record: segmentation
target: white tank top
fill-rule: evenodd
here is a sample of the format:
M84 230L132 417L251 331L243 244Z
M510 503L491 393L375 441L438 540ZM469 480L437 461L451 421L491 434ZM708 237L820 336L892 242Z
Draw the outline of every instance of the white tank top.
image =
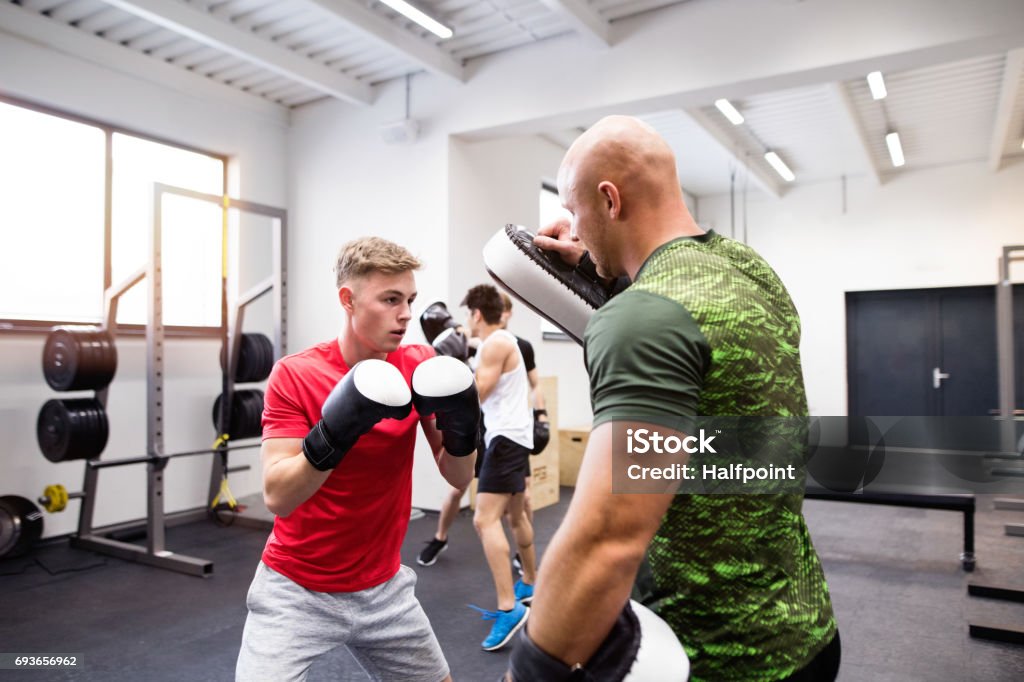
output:
M519 359L518 367L501 374L495 387L481 405L486 427L485 438L485 446L489 446L494 437L501 435L528 449L533 448L533 416L529 400L529 382L523 359L514 335L506 330L495 330L480 346L470 362L475 372L485 345L498 335L508 339L512 344Z

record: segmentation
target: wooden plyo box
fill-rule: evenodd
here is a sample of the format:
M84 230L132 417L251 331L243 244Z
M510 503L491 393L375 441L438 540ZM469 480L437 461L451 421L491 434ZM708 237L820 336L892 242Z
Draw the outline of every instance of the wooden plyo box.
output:
M558 433L558 404L557 377L540 377L540 390L543 392L551 430L551 438L546 448L541 453L530 458L531 470L531 499L532 509L537 510L555 504L559 501L560 477L560 453Z
M575 487L583 456L590 433L590 428L563 428L558 431L559 449L559 460L560 482L563 486Z
M559 501L560 483L559 447L560 443L557 416L557 377L540 377L540 390L543 391L551 429L551 438L547 447L539 454L530 457L531 475L531 504L534 511L555 504ZM470 488L470 506L475 509L476 487L475 478Z

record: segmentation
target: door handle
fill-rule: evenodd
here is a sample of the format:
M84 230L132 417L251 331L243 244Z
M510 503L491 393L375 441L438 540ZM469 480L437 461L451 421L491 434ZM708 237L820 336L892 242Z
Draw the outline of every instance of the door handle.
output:
M941 383L942 381L950 378L950 374L941 372L940 367L933 367L933 388L937 389L941 388Z

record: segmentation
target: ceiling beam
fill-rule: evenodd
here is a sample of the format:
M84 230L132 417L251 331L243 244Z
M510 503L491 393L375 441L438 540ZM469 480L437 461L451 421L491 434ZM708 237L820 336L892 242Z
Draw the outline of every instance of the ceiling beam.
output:
M584 0L540 0L543 4L566 19L574 30L581 35L589 43L597 47L606 48L611 45L610 34L610 24Z
M697 108L688 108L683 111L688 116L722 147L724 151L740 165L747 169L755 183L764 191L775 198L781 198L785 190L781 184L781 179L776 180L761 163L748 163L749 154L740 153L741 142L722 131L704 112ZM760 151L756 159L761 160Z
M411 34L395 23L353 0L307 0L349 24L353 30L376 43L390 50L396 51L432 73L449 78L460 83L465 82L466 78L463 66L444 51Z
M206 45L262 67L335 98L356 104L367 105L373 102L373 91L369 85L313 62L291 51L213 17L207 12L182 3L163 0L105 0L108 4Z
M847 89L842 82L832 82L826 86L836 102L839 111L843 115L855 137L865 165L871 178L879 187L883 182L881 171L876 162L866 130Z
M1004 150L1010 137L1015 134L1019 135L1023 131L1011 129L1014 107L1019 95L1020 85L1024 76L1024 48L1010 50L1007 54L1003 74L1003 78L995 120L989 155L989 167L994 172L998 172L1001 168Z
M144 54L53 20L37 13L6 3L0 3L0 36L6 32L14 37L31 41L72 57L197 98L220 101L266 118L279 126L286 127L289 121L288 110L284 107ZM6 92L18 93L8 82ZM35 95L28 93L30 99Z

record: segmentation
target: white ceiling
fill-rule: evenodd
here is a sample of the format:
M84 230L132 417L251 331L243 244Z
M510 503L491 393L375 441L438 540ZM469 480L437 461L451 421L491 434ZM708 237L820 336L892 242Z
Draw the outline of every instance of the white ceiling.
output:
M455 30L454 38L441 40L374 0L0 0L0 27L12 33L36 31L43 25L78 32L143 57L200 76L288 109L329 97L362 106L371 104L378 84L422 71L460 83L468 82L466 62L549 39L577 39L582 60L588 49L616 50L610 36L616 22L646 13L663 13L666 19L679 20L681 0L421 0L414 3ZM898 174L938 165L983 160L996 172L1002 165L1024 159L1024 34L1017 48L924 67L884 72L890 96L875 102L863 78L755 93L733 101L747 121L734 127L713 106L713 96L703 106L648 112L642 116L664 135L680 157L680 179L687 191L698 196L754 187L778 197L788 188L762 158L765 151L774 149L796 173L796 185L864 174L882 184ZM899 130L908 163L901 169L893 169L883 138L888 130ZM581 120L569 127L537 131L566 146L592 120ZM803 0L773 0L782 9Z

